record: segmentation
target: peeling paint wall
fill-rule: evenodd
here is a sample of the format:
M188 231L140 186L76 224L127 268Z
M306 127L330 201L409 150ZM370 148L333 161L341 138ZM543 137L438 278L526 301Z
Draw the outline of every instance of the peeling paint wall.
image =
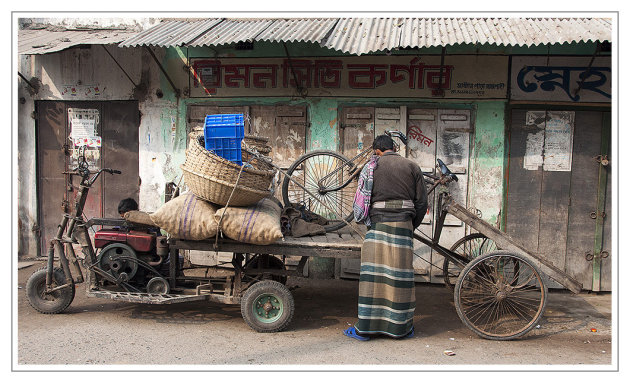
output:
M471 156L469 184L469 201L468 205L481 211L483 219L494 225L501 226L501 212L504 192L505 156L505 101L495 101L493 102L477 102L473 148L473 152Z

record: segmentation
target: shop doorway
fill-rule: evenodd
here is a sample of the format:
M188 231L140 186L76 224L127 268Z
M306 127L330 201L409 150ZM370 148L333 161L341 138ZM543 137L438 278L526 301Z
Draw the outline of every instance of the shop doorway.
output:
M70 136L85 137L89 142L86 152L86 158L91 168L96 169L104 167L121 170L122 174L101 176L91 189L84 210L85 217L118 217L117 207L120 200L129 197L138 200L139 188L138 143L139 111L137 101L80 102L50 101L40 101L36 103L38 195L38 218L40 229L40 254L45 255L50 242L55 234L63 211L71 213L74 208L72 202L77 191L78 178L62 174L64 171L73 169L76 165L78 153L78 147Z
M562 111L538 109L517 109L512 111L510 142L506 229L508 234L519 241L528 249L545 257L555 265L580 281L586 290L611 291L611 189L610 164L604 165L609 158L610 138L610 113L598 111ZM554 282L550 287L562 287Z

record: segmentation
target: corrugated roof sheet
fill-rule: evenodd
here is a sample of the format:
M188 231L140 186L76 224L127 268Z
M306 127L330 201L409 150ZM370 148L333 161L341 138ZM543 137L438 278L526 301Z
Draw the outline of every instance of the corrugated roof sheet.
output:
M31 30L20 30L19 37L20 53L46 53L67 48L74 45L98 43L105 44L122 42L119 46L126 47L148 45L164 47L179 46L214 46L249 41L295 42L300 41L316 43L326 48L358 55L387 50L444 46L460 44L489 44L518 46L595 41L612 41L612 20L603 18L341 18L287 18L225 19L213 18L209 19L166 19L158 25L144 31L130 35L123 31L69 31L59 32Z
M372 52L402 48L419 48L477 43L482 44L511 45L520 45L527 46L543 44L567 43L586 41L611 41L612 31L612 19L567 19L549 18L545 19L519 18L399 18L381 19L356 18L352 19L341 19L323 46L332 49L359 55Z
M257 37L257 40L266 40L276 42L289 42L298 41L318 43L322 42L327 35L335 25L338 19L279 19L275 21Z
M26 29L18 31L18 54L45 54L60 51L77 45L86 44L117 44L137 34L137 30L132 32L123 30L62 30L56 31L44 29Z
M218 45L250 41L255 41L259 35L273 23L273 19L225 19L219 24L200 36L188 45L193 46Z
M218 24L223 20L219 18L214 19L194 20L167 20L153 27L142 32L120 44L121 47L128 47L148 45L166 47L186 45Z

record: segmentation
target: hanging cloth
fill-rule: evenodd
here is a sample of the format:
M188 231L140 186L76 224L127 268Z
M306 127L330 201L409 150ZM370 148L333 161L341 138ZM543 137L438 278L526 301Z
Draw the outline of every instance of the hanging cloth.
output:
M373 183L373 173L377 166L378 161L380 157L376 155L372 155L372 156L361 172L359 177L357 190L354 197L353 208L354 217L356 222L363 222L366 226L371 226L371 222L369 217L369 213Z

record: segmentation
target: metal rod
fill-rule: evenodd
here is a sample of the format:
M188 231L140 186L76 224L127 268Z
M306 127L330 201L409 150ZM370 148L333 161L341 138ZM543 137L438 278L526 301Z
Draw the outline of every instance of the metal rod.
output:
M164 75L170 84L176 94L178 98L180 94L180 90L176 87L164 68L163 67L157 58L154 52L147 46L145 46L146 49L150 54Z
M138 86L132 79L129 75L123 68L120 64L114 57L107 49L105 46L106 45L101 45L103 48L112 59L125 75L134 86L135 87L137 88Z
M32 89L36 91L38 90L30 81L26 79L24 75L22 75L18 70L18 76L29 85Z

